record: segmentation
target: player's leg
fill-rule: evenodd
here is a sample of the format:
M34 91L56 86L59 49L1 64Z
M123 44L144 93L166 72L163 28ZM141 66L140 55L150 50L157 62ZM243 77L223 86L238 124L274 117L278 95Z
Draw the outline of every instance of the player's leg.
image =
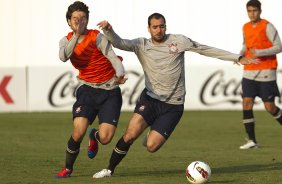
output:
M68 141L67 146L66 155L65 166L62 171L57 174L57 177L60 178L69 177L73 169L73 166L76 159L79 153L80 145L90 123L94 121L96 115L91 106L91 102L89 99L89 91L92 88L85 85L81 85L83 86L80 86L76 93L76 97L77 99L73 106L72 112L73 114L73 123L74 127L73 132L71 136Z
M239 149L245 149L256 148L257 146L256 138L255 133L255 121L253 113L253 108L255 96L257 96L257 86L256 88L257 83L254 81L243 78L242 83L242 87L243 95L242 93L243 101L242 105L243 111L243 124L246 132L248 136L248 142L239 147L241 148Z
M147 124L142 116L136 113L134 113L123 136L121 137L112 153L112 156L111 156L108 168L109 169L113 172L116 167L126 155L130 147L133 143L143 132L148 126L148 124Z
M73 166L78 155L80 150L80 145L84 136L89 125L88 119L83 117L78 117L74 118L74 127L73 132L67 143L65 166L57 175L57 178L62 178L69 177L71 174L73 170Z
M257 148L257 143L255 133L255 122L253 112L254 99L252 98L243 98L243 122L245 130L248 136L248 138L247 143L246 143L241 146L240 145L240 149L244 149Z
M274 101L276 96L279 97L280 97L280 94L276 81L273 81L269 82L265 82L261 84L261 90L262 92L261 97L264 103L265 109L282 125L282 112L279 107L276 106Z
M99 172L95 173L92 178L99 178L108 177L112 175L113 174L116 167L122 160L127 154L128 151L133 142L137 139L148 126L148 124L147 124L142 116L136 113L134 113L123 136L120 138L115 147L110 158L109 163L107 169L104 169Z
M75 161L79 153L80 149L80 145L86 132L89 125L88 119L84 117L76 117L74 120L74 129L71 137L68 142L66 154L66 168L72 169Z
M94 158L98 151L98 142L102 144L103 145L110 143L115 133L117 125L119 120L121 109L122 102L122 98L120 88L115 88L117 89L109 90L110 91L104 90L99 90L100 95L107 98L102 102L104 103L99 104L99 110L98 114L99 122L99 129L97 130L93 128L90 132L89 136L89 140L88 153L89 158Z
M152 153L157 151L166 141L166 139L158 132L154 130L150 130L147 135L146 145L148 152L151 152Z
M274 102L264 102L264 104L266 111L270 113L282 126L282 112L280 108L276 106Z
M148 151L152 153L158 151L170 136L179 122L181 118L183 113L184 107L183 105L175 105L163 103L162 102L158 104L159 108L156 108L160 111L156 114L159 114L158 118L156 118L156 119L152 125L147 137L147 142L146 146Z
M143 92L142 92L135 108L134 113L128 124L128 126L124 134L119 140L116 145L111 155L107 169L104 169L97 173L93 175L93 178L101 178L110 176L113 174L116 167L126 155L130 147L134 140L142 134L142 133L148 126L145 119L143 118L146 117L146 119L148 115L153 114L151 110L150 98L147 98L146 92L144 89Z

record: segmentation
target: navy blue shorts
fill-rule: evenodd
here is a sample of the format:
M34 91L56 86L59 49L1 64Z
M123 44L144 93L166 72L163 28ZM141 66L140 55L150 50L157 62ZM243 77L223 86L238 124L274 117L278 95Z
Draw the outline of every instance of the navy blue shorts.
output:
M107 90L94 88L87 85L81 85L76 92L76 99L77 99L73 106L73 118L78 117L84 117L88 119L90 123L91 124L92 124L98 114L99 123L104 122L117 126L120 115L121 108L122 104L122 97L120 88L118 88L111 90Z
M146 88L141 94L141 95L136 105L134 112L140 114L151 128L151 130L154 130L161 134L165 139L168 139L171 134L180 120L182 116L184 108L184 105L175 105L166 103L152 98L146 94Z
M250 80L245 78L243 78L242 83L242 97L249 97L254 98L257 96L261 98L263 102L273 102L276 96L280 97L280 94L276 81L263 82L259 81Z

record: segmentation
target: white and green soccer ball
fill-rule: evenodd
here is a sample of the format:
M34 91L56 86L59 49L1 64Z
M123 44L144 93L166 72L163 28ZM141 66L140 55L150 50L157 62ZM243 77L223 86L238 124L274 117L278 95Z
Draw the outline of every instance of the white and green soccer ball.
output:
M188 181L193 184L201 184L207 182L211 175L211 170L210 166L206 163L201 161L195 161L191 163L190 163L186 169L186 176Z

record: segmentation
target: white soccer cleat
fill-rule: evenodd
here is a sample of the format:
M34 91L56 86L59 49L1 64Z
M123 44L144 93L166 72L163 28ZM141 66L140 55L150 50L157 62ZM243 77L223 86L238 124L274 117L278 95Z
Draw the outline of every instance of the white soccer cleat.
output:
M108 169L104 169L98 172L93 175L93 178L101 178L108 177L112 176L112 171Z
M252 140L248 140L247 143L241 146L240 145L240 149L251 149L258 148L258 144L257 144Z

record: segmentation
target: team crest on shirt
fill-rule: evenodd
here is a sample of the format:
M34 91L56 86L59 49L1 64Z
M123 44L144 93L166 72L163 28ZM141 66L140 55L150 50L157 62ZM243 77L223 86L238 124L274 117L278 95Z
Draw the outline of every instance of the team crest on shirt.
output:
M172 42L169 46L169 53L172 54L177 54L178 52L177 43Z
M77 113L81 112L81 106L80 106L76 108L75 113Z
M138 110L141 112L144 111L145 107L145 105L141 105Z

